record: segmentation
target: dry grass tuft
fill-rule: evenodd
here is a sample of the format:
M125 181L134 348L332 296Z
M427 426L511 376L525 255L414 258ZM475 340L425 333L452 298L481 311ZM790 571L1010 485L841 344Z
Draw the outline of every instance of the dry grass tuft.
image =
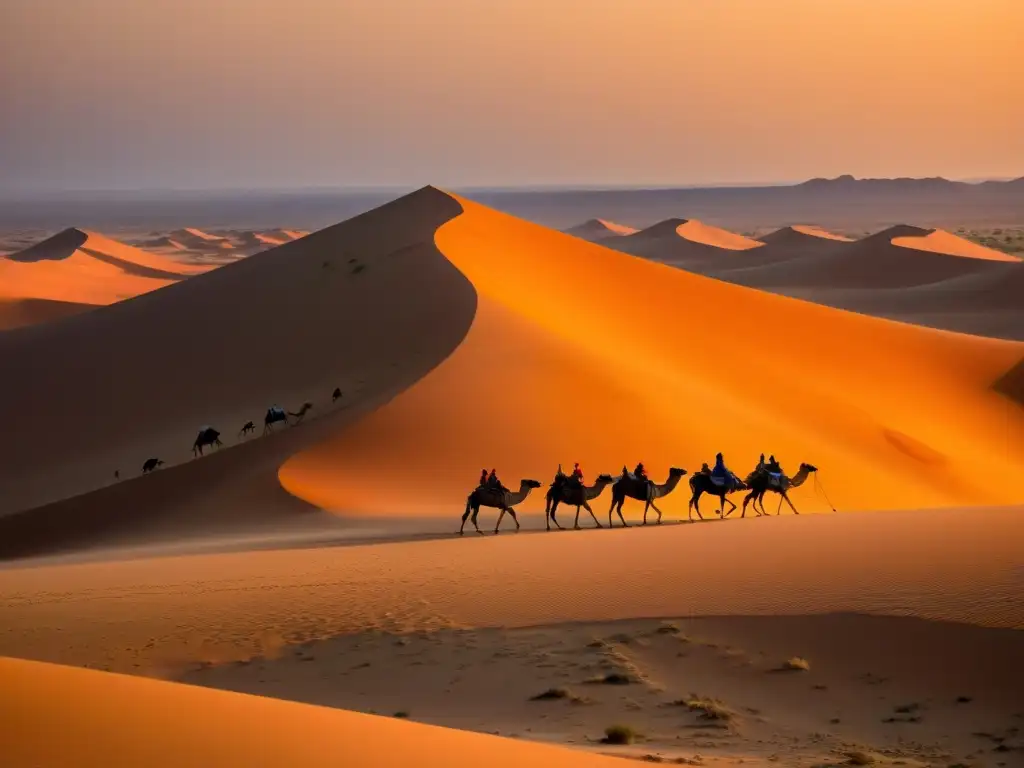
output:
M685 707L691 711L698 713L700 719L724 722L733 722L737 717L737 713L722 702L713 698L699 696L692 693L689 698L673 701L669 706L680 706Z
M625 725L618 724L610 726L605 729L605 736L601 739L601 743L616 745L626 745L633 744L640 736L632 727Z
M788 671L810 671L810 664L807 660L800 657L792 657L782 664L781 669Z
M589 703L589 700L574 693L568 689L564 688L550 688L545 691L530 698L530 701L544 701L565 700L575 704L582 704Z

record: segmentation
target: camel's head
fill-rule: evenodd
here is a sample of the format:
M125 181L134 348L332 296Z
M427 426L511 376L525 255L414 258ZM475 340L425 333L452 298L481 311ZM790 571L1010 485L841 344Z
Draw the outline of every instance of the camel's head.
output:
M810 473L817 472L817 467L807 463L801 463L800 468Z
M669 471L669 477L681 477L687 475L687 470L680 468L672 467Z
M610 483L614 481L614 477L608 474L600 474L597 478L598 482Z
M532 488L539 488L542 484L535 480L529 479L525 479L521 481L521 485L525 487Z

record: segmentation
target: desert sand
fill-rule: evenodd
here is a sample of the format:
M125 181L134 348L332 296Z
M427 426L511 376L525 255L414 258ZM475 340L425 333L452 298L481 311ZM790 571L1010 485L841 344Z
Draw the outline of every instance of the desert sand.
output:
M605 755L698 765L1012 765L1024 755L1020 546L1024 508L1024 345L872 317L716 279L553 231L433 188L425 188L371 212L217 269L65 320L0 334L0 361L23 375L4 379L0 418L18 441L0 441L0 558L0 581L0 661L1 709L0 751L21 765L422 764L610 764ZM702 504L707 522L585 532L543 532L543 486L518 507L523 534L453 535L481 467L497 467L507 486L527 477L547 483L559 463L581 462L590 479L642 459L657 482L674 466L693 471L719 451L743 475L762 453L775 452L791 475L804 460L819 472L791 496L803 514L779 516L714 519L712 498ZM896 238L930 236L902 228L875 238L871 248L908 256L929 279L952 259L971 267L931 281L983 279L989 268L1005 270L993 291L1008 284L1017 265L893 244ZM726 260L758 258L778 244L748 246L712 228L674 225L672 238ZM788 236L826 244L841 276L865 244L795 227ZM269 404L295 409L306 400L314 406L304 423L259 437ZM687 479L659 502L668 524L687 519ZM220 429L225 446L195 460L189 447L204 423ZM601 742L611 725L633 734L628 745ZM608 491L594 503L600 523L608 525ZM139 474L149 456L168 462L151 476ZM642 505L629 500L625 519L638 523ZM496 511L484 509L480 526L490 531ZM253 419L258 436L237 435Z
M80 313L99 305L107 305L161 288L208 269L183 264L86 230L67 229L28 248L0 258L0 331Z

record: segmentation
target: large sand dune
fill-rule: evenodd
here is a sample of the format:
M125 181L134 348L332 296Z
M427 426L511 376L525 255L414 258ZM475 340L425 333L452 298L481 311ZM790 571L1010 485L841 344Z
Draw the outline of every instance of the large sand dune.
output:
M172 534L183 519L195 527L285 517L319 506L347 514L395 517L454 513L484 467L497 467L508 485L526 477L546 481L559 462L581 461L591 476L643 460L659 481L673 465L693 471L720 449L737 472L746 472L761 451L776 453L792 473L801 460L817 465L833 502L844 509L1014 503L1022 499L1018 482L990 483L989 477L1019 478L1024 457L1024 411L992 388L1024 355L1021 344L965 337L864 317L712 280L587 243L427 188L383 208L224 269L51 329L32 329L0 339L0 359L33 374L5 383L5 422L26 440L4 448L4 511L29 510L0 522L7 556L48 550L62 536L93 540L148 526ZM286 434L110 486L113 468L131 476L149 455L184 463L199 425L212 422L231 443L239 426L277 401L293 408L307 398L330 412L327 395L337 385L346 390L348 407ZM77 398L40 398L40 382L78 381ZM829 508L811 483L793 497L805 512ZM686 482L660 505L670 517L686 514ZM85 375L95 369L117 372L102 383ZM543 503L537 494L522 506L529 515ZM563 281L549 281L550 274L572 275L570 296ZM934 414L956 412L957 419L936 420Z
M615 768L621 761L555 747L450 730L386 718L87 670L0 658L0 686L6 694L0 698L0 748L5 768L36 768L43 766L70 768L181 768L225 768L232 766L355 768L401 765L447 768L483 765L514 768L527 764L555 764L569 768Z
M991 483L975 469L979 464L1020 479L1024 458L1024 412L990 388L1020 358L1024 345L958 336L856 315L723 283L600 248L462 201L465 212L438 231L438 246L476 288L480 305L466 341L435 372L350 430L291 459L280 471L284 487L317 505L376 514L448 509L473 486L479 466L498 467L509 486L524 478L547 480L557 464L579 460L590 473L613 472L642 459L660 482L672 465L694 470L720 450L739 472L748 470L763 450L781 456L792 471L802 459L819 466L834 502L848 509L1014 502L1022 498L1016 483ZM681 490L661 505L675 514L684 513L687 494ZM549 274L572 275L571 302L562 283L537 278ZM803 509L823 509L810 488L799 496ZM958 418L937 420L935 414L956 412Z
M20 329L0 336L0 357L6 370L20 372L3 380L0 407L5 428L20 439L0 443L0 514L83 493L111 482L116 468L126 476L136 475L146 457L159 457L172 464L191 457L191 444L201 424L214 424L230 442L246 420L260 421L267 407L277 402L293 410L307 399L326 411L335 385L370 398L385 397L422 376L458 343L469 326L475 302L472 288L432 245L435 230L460 210L458 203L442 193L428 190L373 212L251 258L125 302L87 313L71 322Z
M52 303L45 310L37 304L31 308L41 320L78 312L66 305L85 305L81 310L93 305L106 305L161 288L205 270L187 266L86 230L67 229L33 246L0 259L0 301L17 302L34 299ZM17 320L2 327L25 325L27 307L18 310Z

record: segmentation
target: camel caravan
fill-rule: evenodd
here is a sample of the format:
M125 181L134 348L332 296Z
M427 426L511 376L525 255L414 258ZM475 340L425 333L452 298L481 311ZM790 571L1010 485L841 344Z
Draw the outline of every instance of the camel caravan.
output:
M571 474L565 474L560 464L545 497L546 530L563 529L555 517L558 505L575 506L576 511L573 529L580 530L579 520L581 507L590 514L597 528L603 528L589 502L597 498L607 486L611 486L612 499L608 514L608 528L614 527L613 514L617 513L622 527L630 527L623 517L622 509L627 497L644 503L643 525L647 524L649 509L657 514L656 524L662 524L662 512L654 502L672 493L687 473L686 469L670 468L667 480L659 485L649 479L641 462L630 473L625 465L619 475L600 474L593 485L585 485L582 470L577 462ZM818 468L803 462L793 477L787 476L773 455L766 461L763 454L754 470L742 480L725 466L723 456L719 452L713 469L706 464L689 478L691 496L688 507L688 521L693 522L693 511L703 520L698 504L702 495L718 496L720 502L719 517L723 519L737 509L736 504L727 498L729 494L746 491L740 516L744 518L749 504L757 516L768 515L763 503L764 496L770 492L780 496L777 516L784 500L795 514L799 514L787 492L802 485ZM503 486L493 468L489 473L483 470L477 487L468 496L458 535L463 534L468 519L478 534L482 532L476 523L481 506L495 508L500 512L494 532L498 533L506 512L512 517L518 531L520 526L514 507L524 501L533 489L542 486L537 480L523 479L517 492ZM731 507L725 512L726 503Z
M275 423L290 426L299 425L315 405L307 400L296 412L288 411L278 405L269 406L265 414L263 436L273 432ZM205 425L200 428L192 446L193 456L198 457L204 455L204 448L218 448L223 446L220 432L210 425ZM142 474L151 474L166 463L158 457L151 457L143 463ZM245 423L238 432L237 438L241 440L256 432L255 422L250 420ZM336 387L331 395L332 403L336 404L343 396L340 387ZM121 479L119 470L114 471L115 480Z

